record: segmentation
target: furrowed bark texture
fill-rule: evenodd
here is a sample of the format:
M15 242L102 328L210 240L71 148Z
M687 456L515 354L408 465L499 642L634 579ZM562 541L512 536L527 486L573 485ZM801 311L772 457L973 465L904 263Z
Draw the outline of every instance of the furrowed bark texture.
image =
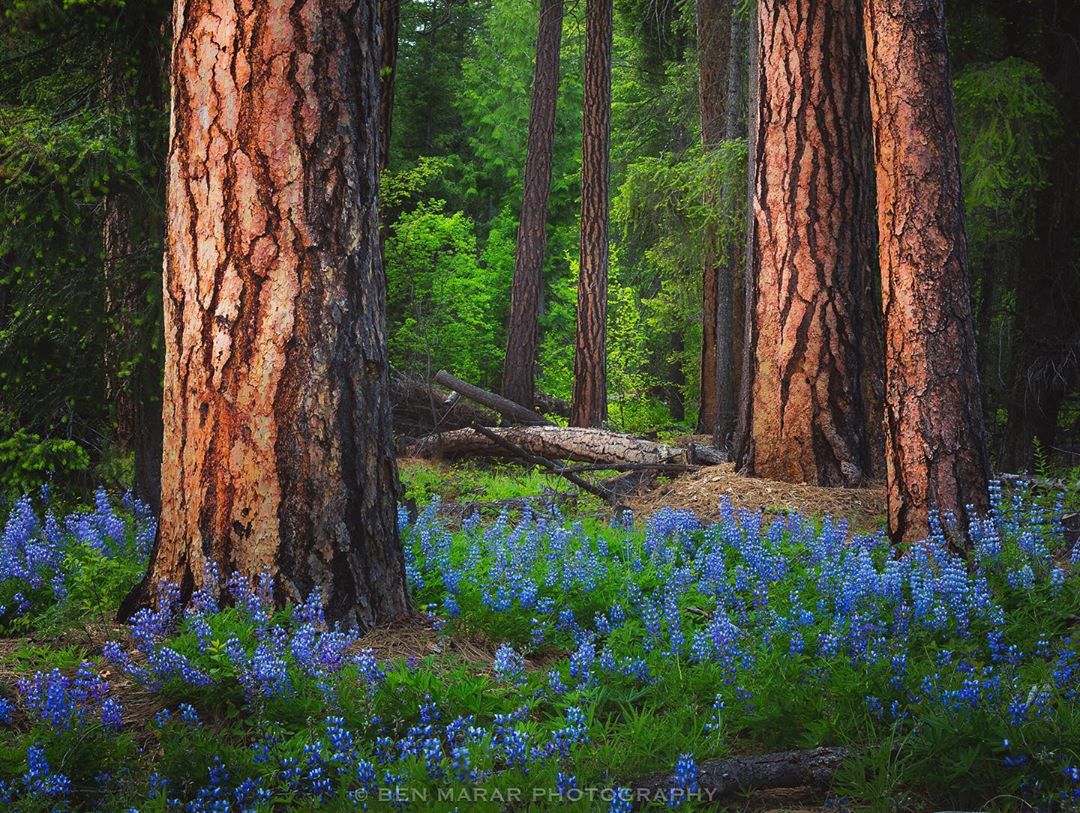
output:
M278 600L299 600L316 586L322 589L329 619L366 627L409 612L396 519L397 478L393 456L384 316L384 278L379 248L377 211L379 51L375 0L305 0L259 3L218 0L177 0L174 11L173 105L168 177L165 312L166 340L165 431L161 531L147 581L171 580L186 594L204 583L203 562L210 557L226 572L257 574L267 567L277 580Z
M748 274L748 400L738 463L747 473L784 481L851 486L862 484L873 470L869 422L877 419L866 399L865 377L879 375L878 345L874 331L872 285L874 230L872 166L864 47L857 7L843 0L783 2L767 0L758 6L757 133L750 160L756 164L751 202L753 223Z
M706 149L718 147L726 136L732 5L732 0L698 0L696 10L699 70L699 113L702 143ZM715 433L719 416L722 386L718 348L726 333L731 332L731 323L721 324L721 298L730 302L730 280L723 278L725 268L721 268L723 252L714 234L706 234L703 271L702 328L698 433ZM722 383L730 385L730 377Z
M612 0L586 0L586 41L583 121L580 262L577 309L575 361L571 424L580 427L600 427L607 418L606 365L606 324L609 247L609 170L611 91Z
M392 129L392 115L393 111L400 18L400 0L378 0L379 4L380 77L379 122L379 171L384 170L388 166Z
M543 280L543 267L547 242L547 218L551 180L564 0L541 0L527 150L525 166L523 203L519 223L502 387L503 396L529 409L533 408L539 319Z
M887 497L890 531L895 541L910 542L926 536L930 510L954 511L963 521L968 503L980 511L987 506L987 464L970 300L957 142L941 0L868 0L864 11L875 141L886 368Z

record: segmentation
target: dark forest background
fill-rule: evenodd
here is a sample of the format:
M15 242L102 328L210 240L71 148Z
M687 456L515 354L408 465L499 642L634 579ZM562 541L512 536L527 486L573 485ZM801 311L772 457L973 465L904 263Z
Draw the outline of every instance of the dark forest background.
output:
M139 472L134 460L152 460L160 438L162 245L168 117L167 70L170 3L159 0L6 0L0 16L0 493L32 489L53 469L77 483L126 484L156 475L151 466ZM1080 6L1049 0L974 2L947 3L983 400L994 467L1005 472L1080 466L1080 44ZM499 389L519 211L538 9L530 0L403 0L390 158L382 187L392 363L402 373L427 379L442 367L487 389ZM745 199L718 206L706 191L747 172L744 139L707 151L700 146L694 4L677 0L615 0L612 119L612 235L607 346L611 424L628 432L694 427L699 393L703 256L706 236L743 240ZM566 7L541 327L539 389L567 399L572 386L580 176L583 4Z

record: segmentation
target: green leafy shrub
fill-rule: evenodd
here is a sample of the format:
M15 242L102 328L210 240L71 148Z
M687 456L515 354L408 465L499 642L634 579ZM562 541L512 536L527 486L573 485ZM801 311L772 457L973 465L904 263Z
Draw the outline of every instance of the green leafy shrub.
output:
M36 491L54 476L61 478L86 471L90 464L89 454L76 441L65 439L45 438L20 428L12 435L0 441L0 495L12 496Z

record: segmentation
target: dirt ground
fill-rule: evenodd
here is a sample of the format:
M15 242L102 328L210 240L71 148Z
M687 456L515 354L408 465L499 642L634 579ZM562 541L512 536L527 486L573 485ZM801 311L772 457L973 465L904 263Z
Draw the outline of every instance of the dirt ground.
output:
M690 509L703 519L718 518L721 500L726 497L737 507L779 514L795 511L807 515L846 518L854 531L869 532L881 526L885 517L885 494L882 488L833 488L781 482L741 476L735 473L733 464L728 463L709 467L674 478L660 480L651 488L631 498L628 502L637 517L646 517L664 507Z

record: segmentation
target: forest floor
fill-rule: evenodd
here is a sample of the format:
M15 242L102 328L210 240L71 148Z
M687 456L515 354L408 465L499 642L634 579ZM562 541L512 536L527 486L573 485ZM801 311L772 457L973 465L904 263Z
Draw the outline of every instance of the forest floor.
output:
M407 509L399 516L416 619L352 636L324 627L313 605L273 611L254 585L230 584L231 607L167 607L126 628L111 622L116 606L142 572L154 518L103 494L81 514L27 501L11 513L0 535L0 563L46 563L35 590L9 576L0 579L0 620L0 804L17 811L69 810L209 811L354 810L491 811L568 810L628 813L635 805L573 797L577 791L662 791L675 807L704 811L925 813L932 810L1080 812L1080 555L1057 521L1055 497L1023 490L998 492L993 517L977 529L972 558L958 559L941 540L929 540L898 560L882 534L859 535L879 525L881 492L816 489L738 478L725 465L660 480L631 500L635 522L548 472L509 464L400 461ZM542 801L518 805L468 795L516 790ZM750 784L733 790L729 776L740 771ZM400 788L417 795L409 806L393 795ZM746 767L777 763L780 774ZM459 802L440 800L440 793L466 794ZM654 794L650 811L669 808Z
M853 531L868 533L883 527L885 519L885 495L882 487L852 488L830 488L740 476L730 462L678 475L666 475L648 479L624 501L636 517L644 519L665 508L690 510L702 520L719 520L721 504L726 500L735 508L761 512L772 517L793 513L846 520ZM460 515L475 508L483 510L508 505L513 508L517 501L550 498L569 503L576 512L591 509L602 515L608 509L592 496L582 494L559 477L539 469L524 469L518 465L486 462L451 465L428 460L404 459L398 462L407 495L421 505L436 495L444 501L444 515Z

